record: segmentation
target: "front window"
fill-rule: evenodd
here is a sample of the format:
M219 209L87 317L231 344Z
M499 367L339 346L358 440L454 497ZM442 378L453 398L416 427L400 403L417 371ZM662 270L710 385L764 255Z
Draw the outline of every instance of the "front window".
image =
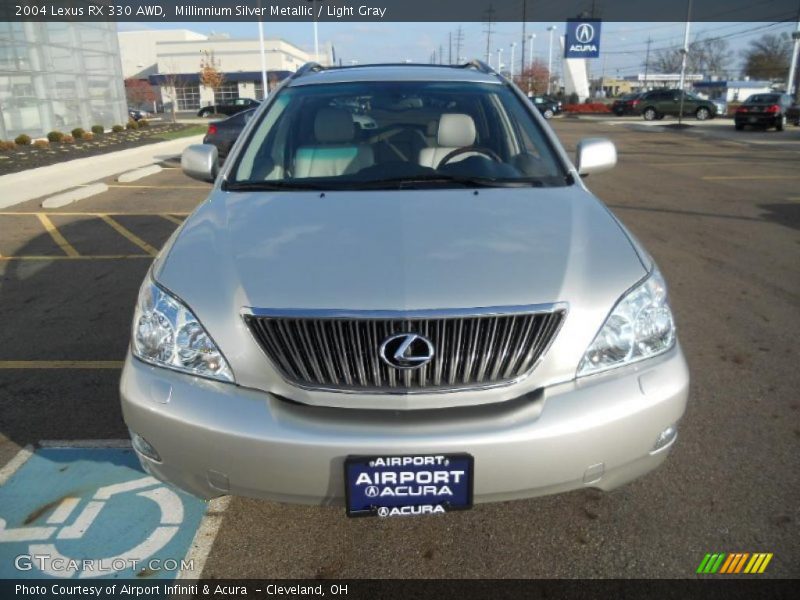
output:
M284 88L255 127L226 183L227 189L293 189L387 189L428 187L499 186L551 186L567 184L566 173L541 127L509 87L500 83L431 82L363 82L320 84Z

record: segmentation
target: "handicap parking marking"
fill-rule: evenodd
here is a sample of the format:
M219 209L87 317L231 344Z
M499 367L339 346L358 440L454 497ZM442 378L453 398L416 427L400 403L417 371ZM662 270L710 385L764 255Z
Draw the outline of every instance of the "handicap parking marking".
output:
M143 472L133 449L119 443L112 447L58 447L43 442L39 448L26 448L1 471L0 486L0 578L132 578L173 579L180 576L199 577L210 546L206 518L206 502L165 484ZM213 516L215 534L219 524L219 514ZM199 540L200 531L205 529L203 542Z

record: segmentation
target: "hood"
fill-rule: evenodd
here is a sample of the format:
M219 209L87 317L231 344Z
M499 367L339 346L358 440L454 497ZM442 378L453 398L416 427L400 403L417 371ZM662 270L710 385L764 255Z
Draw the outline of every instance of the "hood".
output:
M186 222L157 274L159 280L202 313L197 303L209 295L236 295L228 299L237 307L386 310L400 310L520 305L568 301L589 289L595 297L618 296L646 273L628 237L603 205L580 186L557 188L509 188L470 190L433 190L309 192L217 192Z

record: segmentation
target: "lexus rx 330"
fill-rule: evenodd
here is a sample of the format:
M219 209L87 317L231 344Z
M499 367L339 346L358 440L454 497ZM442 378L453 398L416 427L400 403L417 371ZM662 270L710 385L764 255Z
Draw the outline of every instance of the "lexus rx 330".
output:
M214 183L209 196L171 237L154 262L140 289L121 386L122 407L136 452L148 473L199 496L240 495L290 502L345 505L348 515L434 514L467 508L476 502L522 498L588 487L610 490L657 467L670 452L687 399L689 373L677 339L665 282L651 256L585 185L582 177L614 166L617 152L608 140L583 139L573 165L548 125L515 86L478 61L461 67L400 65L323 68L310 63L285 81L256 112L220 169L214 146L198 145L185 149L181 162L187 175Z

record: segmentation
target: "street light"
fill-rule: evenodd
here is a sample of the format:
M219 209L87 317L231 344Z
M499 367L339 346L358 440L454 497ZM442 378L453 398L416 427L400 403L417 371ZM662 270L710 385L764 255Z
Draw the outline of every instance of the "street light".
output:
M514 61L516 42L512 42L510 45L511 49L510 60L510 77L513 82L514 72L514 65L515 59Z
M497 52L497 71L502 74L502 55L503 49L498 47Z
M549 33L549 48L548 67L548 71L547 94L549 95L551 92L552 68L552 53L553 33L557 28L554 26L550 26L546 29Z
M529 45L529 54L528 65L529 69L533 64L534 50L534 41L537 35L533 34L528 35Z

